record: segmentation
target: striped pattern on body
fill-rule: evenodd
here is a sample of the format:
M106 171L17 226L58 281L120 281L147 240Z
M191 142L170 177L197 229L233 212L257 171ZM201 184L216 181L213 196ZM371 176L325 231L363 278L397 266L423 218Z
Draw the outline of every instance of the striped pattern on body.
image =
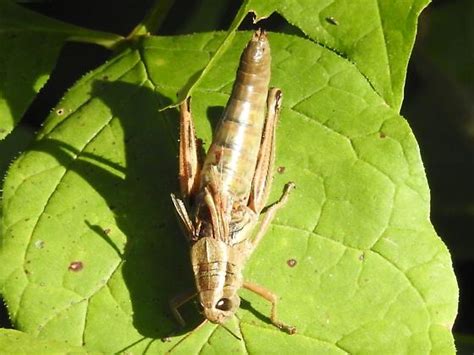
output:
M271 70L271 60L269 43L264 32L256 32L242 54L233 89L222 118L206 157L201 174L201 188L210 182L212 165L217 167L219 186L221 193L231 198L233 203L239 205L245 205L249 196L261 143L266 111L266 106Z

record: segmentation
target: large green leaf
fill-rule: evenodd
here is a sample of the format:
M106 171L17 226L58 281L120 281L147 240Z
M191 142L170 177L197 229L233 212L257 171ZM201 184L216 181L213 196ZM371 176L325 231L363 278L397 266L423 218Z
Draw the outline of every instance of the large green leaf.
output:
M94 31L85 29L48 18L19 6L8 0L0 0L0 139L2 139L12 131L36 95L46 82L55 64L60 51L65 41L70 40L92 42L101 44L106 47L110 47L122 38L117 35Z
M211 33L170 38L148 37L79 81L51 113L36 144L16 161L5 180L0 282L13 322L20 329L37 336L70 342L103 352L156 350L172 349L183 352L266 352L274 348L283 353L297 352L454 353L451 329L457 306L457 287L446 247L437 236L429 220L429 192L416 142L405 120L379 96L354 64L311 41L294 36L270 34L273 55L272 84L283 88L284 104L277 134L277 165L286 169L275 177L271 199L275 200L288 180L296 182L297 188L247 266L245 277L275 291L280 296L279 313L282 320L298 327L298 335L290 336L277 330L268 323L269 304L250 293L242 290L243 307L228 327L244 339L238 342L223 328L208 324L193 333L178 331L169 343L158 341L177 329L167 310L169 298L193 286L186 245L175 220L168 194L177 190L177 111L157 111L174 100L176 92L202 70L225 36ZM192 103L198 134L209 146L212 128L231 90L238 57L250 34L239 34L195 89ZM197 310L185 307L188 320Z
M87 353L86 350L78 347L69 345L65 343L61 343L49 340L39 340L30 335L11 329L0 329L0 348L4 354L33 354L71 353L78 354Z
M270 16L274 11L278 12L300 29L310 38L319 43L332 49L355 64L359 70L388 105L399 111L401 106L408 60L414 43L418 15L431 0L405 0L401 1L379 0L350 1L344 0L327 1L301 0L288 0L284 1L274 0L265 1L257 0L245 0L232 24L229 32L209 62L210 68L232 41L234 32L240 23L250 10L256 14L256 20ZM207 73L207 66L196 80L196 85ZM193 86L189 85L187 89L183 91L181 98L193 90Z

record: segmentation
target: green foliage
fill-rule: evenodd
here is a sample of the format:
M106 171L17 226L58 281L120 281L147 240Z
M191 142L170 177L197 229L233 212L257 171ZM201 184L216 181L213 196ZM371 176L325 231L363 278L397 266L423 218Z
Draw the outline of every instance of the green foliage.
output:
M256 20L268 17L274 12L278 12L310 38L316 42L332 49L355 64L358 69L368 80L372 84L374 89L385 101L388 105L399 111L403 97L404 85L407 65L414 41L418 16L422 9L428 4L430 0L380 1L367 0L351 2L347 1L284 1L272 0L268 1L254 0L246 0L231 25L231 31L235 29L249 11L254 12L256 16ZM230 31L215 56L219 56L228 46L233 35Z
M398 114L407 62L415 33L416 16L426 2L411 1L378 7L378 15L370 27L377 35L360 38L367 23L358 23L361 9L338 1L329 8L317 8L309 1L286 1L286 7L252 1L244 3L229 32L167 37L152 36L136 38L106 63L80 80L53 109L33 146L16 160L4 182L0 286L15 327L35 337L65 342L100 352L147 351L264 353L277 348L280 353L454 353L451 329L457 309L457 287L448 251L435 232L429 220L429 190L416 142L405 120ZM249 8L266 17L276 8L311 38L269 33L272 50L272 85L283 88L284 102L277 134L277 166L285 167L284 172L275 176L271 199L275 201L286 181L295 181L297 188L246 267L245 278L268 287L280 296L279 317L299 330L293 337L274 329L268 322L269 305L254 295L242 290L243 306L227 327L243 339L238 341L223 328L209 323L192 333L194 308L186 308L190 326L180 331L166 309L169 298L193 286L186 245L173 215L169 194L177 189L177 110L158 110L176 102L176 92L191 92L197 133L209 147L216 122L230 93L239 55L252 34L234 31ZM393 35L404 45L383 45ZM302 17L313 13L312 21ZM326 21L330 16L337 25ZM327 47L346 55L347 59Z
M88 30L45 17L27 10L8 0L0 0L0 140L6 137L17 124L36 95L47 81L62 47L67 40L80 41L93 41L109 48L121 38L117 35Z

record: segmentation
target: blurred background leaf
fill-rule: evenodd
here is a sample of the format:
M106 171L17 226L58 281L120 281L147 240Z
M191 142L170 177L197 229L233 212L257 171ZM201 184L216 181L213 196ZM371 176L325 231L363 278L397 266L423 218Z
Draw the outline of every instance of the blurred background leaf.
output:
M460 298L459 311L454 330L463 333L474 334L474 290L471 279L474 274L474 180L474 25L472 19L474 15L474 3L470 0L437 0L420 16L420 27L409 69L407 80L407 87L402 114L408 119L419 143L431 190L432 220L437 230L451 250L455 270L460 288Z
M0 140L7 136L18 123L36 95L44 85L53 69L60 51L66 41L80 41L96 43L110 48L122 38L118 35L90 30L46 17L17 5L9 0L0 0L0 136Z

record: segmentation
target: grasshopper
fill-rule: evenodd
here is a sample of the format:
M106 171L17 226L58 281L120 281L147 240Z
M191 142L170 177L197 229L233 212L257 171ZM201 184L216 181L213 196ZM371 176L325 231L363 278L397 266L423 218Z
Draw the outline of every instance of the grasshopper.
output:
M296 329L279 321L277 317L277 296L263 287L244 280L242 273L244 265L263 237L276 213L286 202L289 194L295 185L291 182L287 183L279 200L267 209L258 231L253 232L270 193L275 152L275 133L282 100L282 91L277 88L269 88L271 60L269 43L265 31L257 30L241 55L240 62L232 92L203 164L199 160L189 98L180 105L179 181L182 198L170 194L182 229L191 246L190 253L195 280L196 290L179 296L171 300L170 305L173 314L179 323L184 326L184 320L179 312L179 307L197 295L201 304L205 318L213 323L222 324L234 315L241 303L237 291L242 287L259 295L272 304L270 319L272 324L290 334L294 334Z

